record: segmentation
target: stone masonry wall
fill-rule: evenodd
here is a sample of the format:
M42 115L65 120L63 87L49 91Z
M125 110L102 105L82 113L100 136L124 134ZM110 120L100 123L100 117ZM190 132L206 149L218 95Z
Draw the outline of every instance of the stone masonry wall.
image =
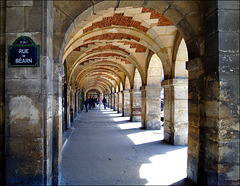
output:
M204 121L201 125L201 130L200 137L201 147L200 162L199 167L201 171L199 173L199 183L210 185L214 184L225 185L229 185L234 184L239 185L240 176L239 169L239 86L239 1L208 1L205 5L205 21L206 27L205 34L206 38L205 45L205 68L206 72L205 83L205 104Z
M52 159L53 125L52 108L53 94L52 77L53 79L52 40L52 36L53 30L51 26L53 20L52 13L52 2L46 2L43 9L42 2L38 1L7 1L6 14L6 46L11 45L19 36L27 36L33 39L35 43L40 45L41 50L40 63L40 67L32 68L9 68L7 65L7 57L6 55L5 64L6 78L5 83L6 123L6 134L5 138L6 152L6 184L46 184L52 182Z
M0 88L1 86L0 91L0 170L5 170L5 138L5 128L4 124L5 124L4 110L5 104L4 102L5 98L5 80L4 82L5 78L5 19L6 19L5 14L6 6L5 1L0 1ZM5 185L5 172L3 171L1 171L0 176L0 185Z

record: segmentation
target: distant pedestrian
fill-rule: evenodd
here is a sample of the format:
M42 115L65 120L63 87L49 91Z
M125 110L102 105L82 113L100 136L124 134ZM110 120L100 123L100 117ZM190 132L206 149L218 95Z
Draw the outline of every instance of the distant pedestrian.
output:
M90 95L89 102L89 111L91 109L93 104L93 100L91 96Z
M86 112L88 112L88 109L89 101L88 97L87 97L84 103L85 104Z
M103 99L104 109L106 109L106 104L107 102L105 96Z

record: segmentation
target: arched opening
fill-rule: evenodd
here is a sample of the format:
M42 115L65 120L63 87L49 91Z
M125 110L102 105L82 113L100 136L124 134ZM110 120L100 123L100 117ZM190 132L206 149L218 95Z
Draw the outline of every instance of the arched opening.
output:
M164 72L164 80L160 83L164 90L164 107L166 112L164 118L164 140L173 145L184 145L188 140L188 178L201 185L214 184L239 184L239 157L237 153L239 149L239 119L238 114L239 102L239 79L238 66L239 62L238 35L239 31L238 20L232 25L232 20L237 20L239 11L238 3L232 1L228 3L219 0L215 3L210 3L206 1L122 1L32 1L26 2L15 0L3 0L0 4L1 27L0 32L1 43L0 66L0 84L1 88L0 95L0 165L5 172L0 175L0 183L5 176L6 184L58 184L61 176L62 144L62 128L71 129L75 118L78 114L87 94L96 95L109 95L110 107L119 112L122 104L122 115L128 114L133 121L137 115L142 121L142 129L154 129L153 117L155 113L149 111L151 105L148 101L153 97L150 92L159 91L156 84L152 83L153 75L147 71L155 69L148 64L152 54L156 54L161 61ZM23 64L13 68L11 64L15 60L11 61L11 47L23 47L19 44L29 44L30 40L18 40L29 36L37 50L36 58L38 62L36 68L28 68ZM182 137L187 125L189 126L188 139ZM150 142L146 142L137 145L148 147ZM149 155L147 161L152 161L156 156ZM142 130L137 133L142 136L148 130ZM182 117L188 113L188 123ZM135 101L139 96L139 100L140 106ZM132 160L132 156L128 156L127 160ZM188 99L189 110L186 105ZM187 59L186 67L188 72L184 68Z
M128 102L127 96L128 92L125 92L123 98L120 92L124 89L122 88L125 76L125 90L130 90L129 100L131 121L142 121L143 125L151 123L151 127L142 127L149 129L157 129L156 120L159 124L161 115L161 84L163 68L164 68L164 79L170 83L172 79L176 78L174 73L178 70L178 66L175 71L176 64L181 66L183 64L173 59L175 43L176 38L179 37L177 28L171 22L166 19L164 23L154 22L153 18L163 19L160 14L152 15L154 13L151 9L145 8L136 9L131 7L115 10L111 9L100 11L94 16L87 18L85 23L78 20L82 25L77 32L74 31L72 35L67 41L63 58L69 59L68 63L72 69L71 73L71 81L75 81L76 76L81 85L89 83L83 80L86 73L82 73L88 69L96 68L91 77L100 80L104 78L98 72L107 70L112 72L107 78L111 83L103 85L112 87L111 102L111 107L116 111L125 113L126 109L120 110L126 107L122 102L124 98ZM133 20L137 21L138 17L130 12L132 11L138 11L142 14L140 22L144 22L143 26L136 29L134 25L125 25L120 21L126 19L130 22ZM149 112L150 105L159 107L159 113ZM149 62L146 59L150 50L155 53ZM147 101L151 98L157 98L158 102L155 100L151 105ZM157 96L155 95L151 96L150 94L153 90L158 92ZM173 114L168 112L172 120L168 122L172 125ZM171 100L168 100L170 105L168 111L172 110ZM106 24L106 20L109 20L108 26L98 26ZM171 138L172 131L168 134ZM89 84L90 87L96 84ZM118 19L119 23L114 22ZM74 58L75 55L79 56ZM147 117L144 116L146 113ZM149 19L152 21L147 21Z
M155 53L151 58L149 65L148 70L147 85L160 85L161 83L162 77L162 73L163 69L161 60L159 58Z

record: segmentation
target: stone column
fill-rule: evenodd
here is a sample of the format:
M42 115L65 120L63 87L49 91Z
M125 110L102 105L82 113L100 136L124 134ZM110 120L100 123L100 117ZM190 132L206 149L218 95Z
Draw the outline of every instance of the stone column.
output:
M70 118L71 114L70 116L71 101L71 89L68 85L67 90L67 107L66 105L67 109L67 128L70 128L71 124L71 116Z
M131 90L132 102L132 115L131 120L133 121L137 121L137 122L141 121L142 113L141 115L142 111L142 107L141 109L142 104L142 100L141 91L138 89L133 89Z
M6 46L11 45L19 36L28 36L38 45L40 45L40 67L28 68L9 68L7 55L5 61L5 121L5 146L6 152L5 156L6 168L6 185L20 184L25 185L43 185L52 184L53 156L53 133L54 129L53 118L54 105L53 98L54 91L53 90L53 43L52 45L53 32L53 1L47 1L36 3L32 1L27 2L21 1L7 1L6 14Z
M128 117L130 117L131 114L130 109L130 94L129 90L124 90L123 93L123 97L122 101L123 107L123 116Z
M82 99L81 95L81 91L82 90L78 89L78 113L80 113L81 109Z
M114 93L114 111L115 111L119 112L118 107L119 105L118 102L119 104L118 99L118 93Z
M119 101L118 99L119 103L119 111L117 112L122 113L122 105L123 107L122 102L122 95L123 93L122 92L118 92L118 97Z
M109 104L110 100L110 94L106 94L105 96L107 103L106 105L109 109L110 107L110 102Z
M69 97L70 97L69 103L70 111L70 124L71 126L71 122L75 121L74 120L74 115L75 101L75 91L71 86L70 91L70 93Z
M75 91L75 96L74 94L75 99L74 110L74 116L75 118L78 112L78 105L79 103L78 98L79 98L78 94L78 90L76 88Z
M115 93L112 93L112 108L114 111L115 107Z
M141 87L142 99L142 128L149 130L160 130L161 128L161 86L155 85L151 85L153 86L147 86Z
M109 94L109 95L108 99L109 97L108 101L109 107L111 110L112 106L112 94Z
M162 85L164 88L164 139L169 143L173 145L187 145L188 143L188 80L186 79L170 79L162 81Z

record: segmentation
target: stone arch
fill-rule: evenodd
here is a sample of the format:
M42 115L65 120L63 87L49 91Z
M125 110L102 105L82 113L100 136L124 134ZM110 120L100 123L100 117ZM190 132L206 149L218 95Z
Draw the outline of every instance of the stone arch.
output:
M188 71L186 69L186 63L188 60L188 53L186 44L184 40L185 39L182 39L179 45L176 55L176 59L174 60L174 64L173 68L174 72L173 74L174 78L188 78Z
M131 88L129 79L126 75L125 84L125 90L127 90Z
M155 54L153 54L150 60L148 68L147 77L147 85L161 85L162 73L163 69L161 61L157 55Z
M121 81L120 83L120 87L119 91L122 91L123 89L123 85Z
M144 3L145 7L156 11L162 14L170 20L180 31L184 37L188 44L190 60L201 56L200 50L202 45L201 32L203 31L203 27L201 13L202 7L201 3L196 2L192 1L188 2L175 2L151 1L147 1ZM71 36L75 32L76 28L81 28L81 24L78 25L78 20L85 20L92 15L94 9L100 11L108 8L115 7L116 2L110 2L102 1L102 2L94 4L94 7L89 4L87 9L84 11L78 8L79 6L77 2L72 6L70 7L64 12L69 12L73 18L73 20L76 19L74 22L66 17L63 18L64 21L59 22L54 26L57 28L58 36L55 41L62 44L61 48L55 48L54 54L56 54L55 58L57 58L61 61L65 47L67 42L72 39ZM57 12L59 17L61 13L59 10L62 5L58 2L54 2L54 6ZM138 6L133 2L128 2L128 6L131 6L132 3L134 7L140 7L144 4L140 3L139 2ZM64 39L60 39L59 35L62 35ZM124 3L119 7L125 7ZM194 15L189 13L194 12ZM60 25L63 23L65 25Z
M132 88L136 89L140 89L140 88L142 85L141 77L137 69L135 69L134 80L134 87Z

